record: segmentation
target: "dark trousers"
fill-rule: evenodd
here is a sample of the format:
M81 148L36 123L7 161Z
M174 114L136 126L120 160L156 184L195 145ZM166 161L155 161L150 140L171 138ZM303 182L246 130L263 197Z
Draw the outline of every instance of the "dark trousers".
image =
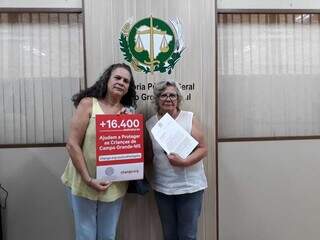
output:
M157 204L162 225L163 234L165 240L196 240L197 236L197 229L198 221L201 211L203 195L203 190L193 193L174 195L167 195L159 192L155 192L155 197Z

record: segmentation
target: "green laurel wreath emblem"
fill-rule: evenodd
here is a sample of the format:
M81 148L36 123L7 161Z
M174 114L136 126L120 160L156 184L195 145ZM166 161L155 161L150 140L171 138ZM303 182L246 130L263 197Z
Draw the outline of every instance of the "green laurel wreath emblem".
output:
M151 16L150 18L146 18L136 22L132 27L128 21L123 27L119 38L120 48L125 60L128 61L135 70L146 73L150 73L158 71L161 73L166 73L171 74L174 67L180 58L184 49L176 36L178 32L177 27L173 25L175 32L172 29L166 22Z

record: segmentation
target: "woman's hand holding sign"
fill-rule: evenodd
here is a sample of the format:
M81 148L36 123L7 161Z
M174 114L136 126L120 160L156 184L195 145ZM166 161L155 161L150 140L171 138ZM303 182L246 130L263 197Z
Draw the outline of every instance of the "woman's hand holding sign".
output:
M107 190L107 189L111 184L111 182L98 179L91 178L87 181L87 185L91 187L97 191L103 191Z

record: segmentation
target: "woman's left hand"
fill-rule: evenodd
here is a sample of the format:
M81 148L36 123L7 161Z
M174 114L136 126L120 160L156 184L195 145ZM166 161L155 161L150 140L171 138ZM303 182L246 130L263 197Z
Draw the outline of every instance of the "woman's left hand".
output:
M186 160L181 158L178 154L174 153L171 153L167 155L168 158L171 165L180 167L184 167L188 165L187 164Z
M133 112L131 111L132 110L126 107L124 107L116 114L133 114Z

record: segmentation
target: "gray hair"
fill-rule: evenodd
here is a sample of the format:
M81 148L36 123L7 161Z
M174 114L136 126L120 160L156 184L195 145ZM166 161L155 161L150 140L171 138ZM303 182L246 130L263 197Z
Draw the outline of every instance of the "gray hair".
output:
M154 102L156 106L156 110L159 111L159 100L160 96L165 89L169 86L171 86L175 87L177 96L177 108L180 109L180 105L183 99L182 94L182 92L178 83L175 81L171 79L167 79L169 80L162 80L156 83L153 90L154 96Z

